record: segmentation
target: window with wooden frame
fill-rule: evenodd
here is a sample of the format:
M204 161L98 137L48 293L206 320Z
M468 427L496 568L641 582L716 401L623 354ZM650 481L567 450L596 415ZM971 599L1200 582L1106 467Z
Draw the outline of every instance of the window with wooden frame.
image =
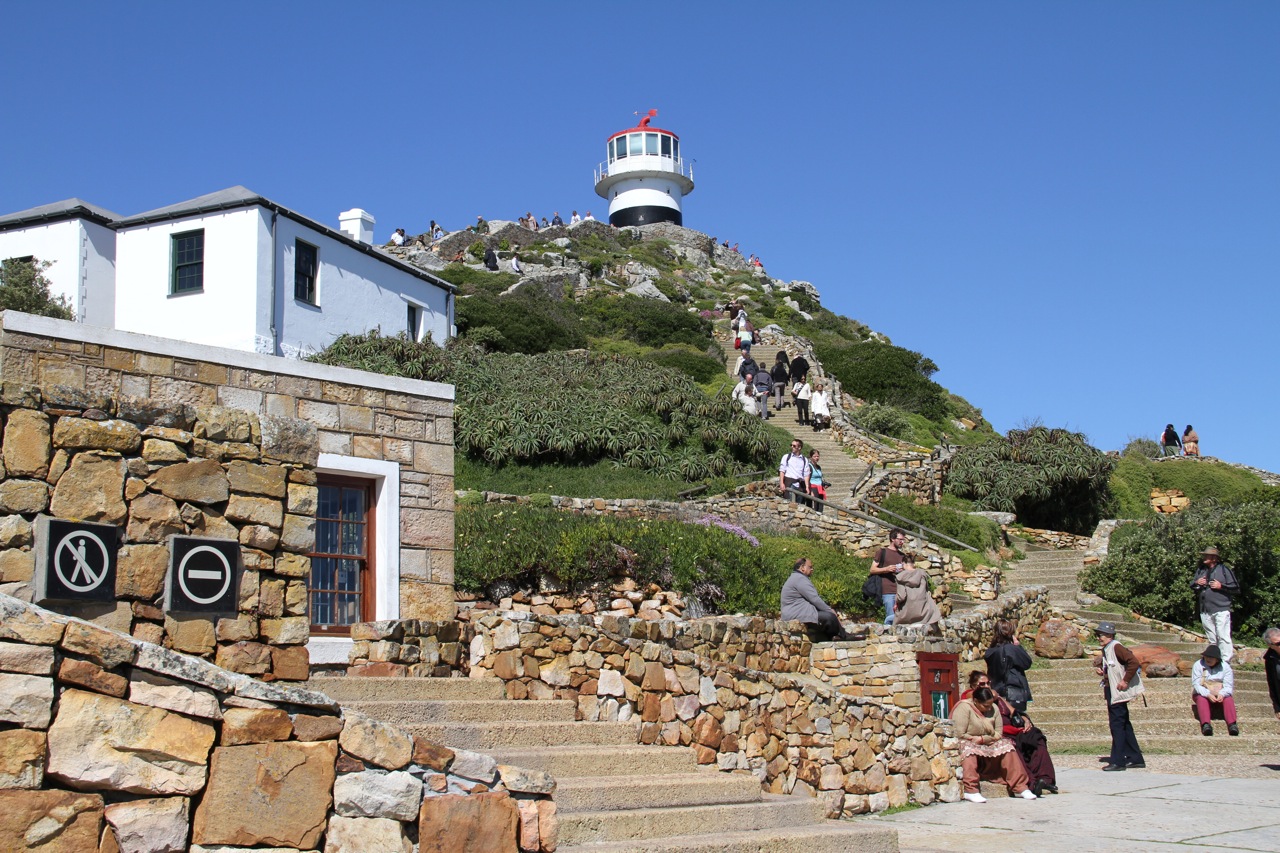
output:
M300 240L295 240L294 266L295 280L295 298L312 305L318 305L317 281L318 263L318 247Z
M348 634L353 623L373 620L375 612L374 581L374 531L373 480L319 475L315 550L310 554L309 609L312 634Z
M172 265L171 276L171 295L203 291L204 229L171 235L171 261Z

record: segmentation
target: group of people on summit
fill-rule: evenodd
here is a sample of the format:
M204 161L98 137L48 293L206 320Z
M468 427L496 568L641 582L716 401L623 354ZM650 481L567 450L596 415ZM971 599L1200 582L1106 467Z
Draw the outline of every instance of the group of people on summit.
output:
M1184 455L1190 457L1200 457L1199 437L1192 425L1188 424L1180 437L1173 423L1168 423L1162 433L1160 441L1161 457Z

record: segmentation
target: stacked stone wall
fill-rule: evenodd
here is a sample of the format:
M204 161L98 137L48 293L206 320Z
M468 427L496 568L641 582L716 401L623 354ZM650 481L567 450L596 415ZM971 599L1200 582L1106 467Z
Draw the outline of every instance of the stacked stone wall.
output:
M546 773L499 765L490 757L433 743L339 706L322 693L256 680L98 626L0 595L0 849L65 853L120 850L124 853L200 853L251 848L352 853L363 851L460 850L466 849L548 851L555 850L554 780Z
M994 601L986 602L942 622L942 636L959 644L960 659L968 661L981 659L995 638L995 626L998 621L1007 620L1015 624L1017 635L1030 645L1034 640L1041 624L1051 613L1048 588L1043 585L1019 588L1001 595Z
M1060 531L1022 527L1013 527L1008 530L1009 533L1025 540L1057 550L1084 550L1090 546L1090 537L1072 534Z
M920 504L937 504L944 484L946 464L942 462L930 462L926 459L904 463L905 467L888 468L872 476L859 492L859 496L873 503L880 504L890 495L902 495Z

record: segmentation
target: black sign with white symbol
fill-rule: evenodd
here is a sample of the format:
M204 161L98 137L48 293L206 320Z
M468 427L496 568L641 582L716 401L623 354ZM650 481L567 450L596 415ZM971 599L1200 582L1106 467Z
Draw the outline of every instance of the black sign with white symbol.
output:
M112 525L76 522L40 515L36 520L37 568L33 584L33 597L37 603L48 601L111 601L115 599L118 528Z
M164 607L166 611L209 613L235 612L237 608L240 571L240 547L238 541L230 540L176 535L169 538L170 563L166 586Z

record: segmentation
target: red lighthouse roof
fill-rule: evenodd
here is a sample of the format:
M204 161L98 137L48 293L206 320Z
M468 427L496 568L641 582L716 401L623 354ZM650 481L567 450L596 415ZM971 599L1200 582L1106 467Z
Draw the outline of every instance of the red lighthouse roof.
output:
M636 126L613 134L607 138L606 142L610 141L616 137L637 131L655 132L679 139L678 134L668 130L650 126L650 121L657 116L658 112L656 109L650 109L646 115L642 118Z

